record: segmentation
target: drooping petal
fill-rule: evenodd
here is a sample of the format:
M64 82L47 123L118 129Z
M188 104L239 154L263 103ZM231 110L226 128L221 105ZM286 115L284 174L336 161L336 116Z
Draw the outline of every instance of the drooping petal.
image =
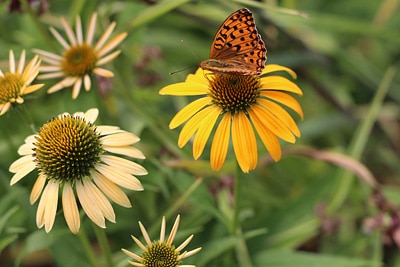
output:
M42 192L46 182L46 176L41 173L38 177L31 191L30 198L30 204L31 204L35 203L40 196Z
M187 105L177 113L171 121L168 128L173 129L177 127L182 124L189 119L195 114L206 106L211 104L211 100L209 97L205 97L196 100Z
M62 194L62 204L64 213L64 217L68 226L72 233L76 234L79 232L80 226L80 218L78 208L73 190L71 184L67 182L68 183L64 183Z
M255 168L257 164L258 157L256 141L254 131L248 119L244 113L240 112L233 115L232 128L232 141L235 154L240 167L244 173L247 173Z
M215 123L221 112L220 108L216 106L210 106L209 113L207 116L205 116L198 129L194 138L193 145L193 155L194 159L198 159L201 155L207 142Z
M210 157L210 163L213 170L217 171L221 168L225 161L228 149L230 137L231 123L231 113L226 113L222 118L216 130L213 140L211 148Z

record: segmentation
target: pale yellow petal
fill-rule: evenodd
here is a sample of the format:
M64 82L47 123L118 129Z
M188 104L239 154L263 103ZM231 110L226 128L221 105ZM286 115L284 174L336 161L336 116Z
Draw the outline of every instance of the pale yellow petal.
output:
M107 40L113 31L116 25L116 22L112 22L107 28L102 35L96 44L95 48L93 48L97 51L98 51L102 48L104 44Z
M105 55L121 43L127 36L127 32L123 32L118 35L111 40L98 51L98 55L99 57L103 57Z
M89 218L91 220L97 225L102 228L105 228L105 219L102 212L97 206L97 204L92 196L88 193L86 188L81 182L77 182L75 186L76 188L77 195L80 203L83 209Z
M42 174L39 174L31 191L30 198L30 203L31 205L35 203L40 196L42 192L46 182L46 176Z
M113 209L109 201L105 196L96 186L91 180L87 179L82 179L83 185L84 190L86 195L91 197L93 201L93 204L92 208L99 209L104 217L108 220L115 223L115 214Z
M99 164L96 166L96 170L106 177L108 179L118 185L131 190L139 191L143 190L143 187L139 180L134 176L128 173L122 172L114 168L103 164Z
M132 133L126 132L125 131L119 133L107 135L100 138L102 144L110 146L126 146L134 144L141 140L141 139Z
M10 181L10 185L12 186L13 185L19 181L28 174L36 168L35 164L32 160L32 156L30 154L19 159L13 163L10 167L10 172L16 172L13 176Z
M141 159L145 159L145 155L138 149L134 147L130 146L118 147L108 146L103 144L103 149L109 152L116 154L124 155L129 157Z
M175 237L179 226L180 220L180 215L178 215L175 221L170 234L168 238L166 244L167 242L167 245L171 246L173 241Z
M93 73L95 73L95 74L103 77L110 78L114 77L114 73L113 72L103 68L97 67L93 69Z
M116 203L122 206L127 208L131 207L131 204L127 196L119 187L99 173L95 171L94 170L91 174L94 181L101 191L109 198Z
M148 174L148 173L145 168L138 164L134 162L120 157L109 155L101 155L101 160L108 165L118 169L123 172L125 172L136 175L144 175Z
M92 108L85 112L84 116L85 120L91 123L94 123L96 120L99 114L99 110L96 108Z
M76 234L79 232L80 226L80 219L79 212L74 193L73 189L70 183L66 182L64 185L62 193L62 202L64 217L67 224L72 233Z
M72 99L76 99L78 96L81 88L82 82L82 78L78 78L80 79L77 79L73 87L72 94Z

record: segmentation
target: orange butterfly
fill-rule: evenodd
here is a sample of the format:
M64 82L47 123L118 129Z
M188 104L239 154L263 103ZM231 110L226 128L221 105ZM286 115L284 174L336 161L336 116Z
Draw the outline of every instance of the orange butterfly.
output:
M214 38L210 51L210 59L200 62L199 65L202 69L211 71L215 73L221 73L237 75L258 75L263 71L265 64L267 51L264 43L260 35L257 30L252 13L246 8L242 8L231 14L221 25Z

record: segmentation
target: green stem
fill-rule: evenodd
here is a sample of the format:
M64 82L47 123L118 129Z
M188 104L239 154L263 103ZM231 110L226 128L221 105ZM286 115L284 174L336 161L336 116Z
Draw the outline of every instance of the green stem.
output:
M101 248L106 261L106 266L111 267L113 267L112 256L111 250L109 245L107 237L104 230L93 223L92 223L96 236L96 237Z
M190 196L202 182L204 178L197 178L193 184L186 190L184 194L180 196L177 200L173 202L173 205L168 208L165 212L164 215L166 219L168 219L179 210L181 206L185 203ZM159 228L159 224L154 224L150 227L149 232L150 236L151 235L155 233Z
M100 265L97 260L97 258L94 252L93 251L89 241L89 239L85 230L82 226L79 231L78 236L83 246L83 247L91 266L96 267L100 266Z
M242 177L242 173L240 172L240 168L238 164L236 164L236 169L234 185L234 211L233 215L231 228L230 230L232 234L235 234L239 224L239 217L241 201L241 195Z
M231 234L236 236L240 238L240 242L239 240L235 247L236 254L240 267L251 267L252 265L245 240L242 235L242 229L241 229L239 220L241 201L241 197L242 179L243 177L239 166L237 163L236 170L234 189L234 211L232 221Z
M395 67L389 67L385 73L381 82L372 101L369 109L364 119L356 130L348 150L348 155L357 160L359 160L363 152L373 126L377 118L383 102L396 72ZM327 209L331 213L336 211L344 202L351 188L354 178L351 172L344 170L340 170L337 175L336 179L337 181L332 199Z
M19 108L17 108L18 111L23 120L25 121L34 134L37 132L35 128L36 128L32 118L31 113L27 111L26 105L20 105L21 109Z
M252 267L252 265L249 254L246 242L242 235L242 229L239 227L236 232L236 235L240 237L241 237L239 242L236 244L235 248L237 257L239 264L239 266L244 267Z

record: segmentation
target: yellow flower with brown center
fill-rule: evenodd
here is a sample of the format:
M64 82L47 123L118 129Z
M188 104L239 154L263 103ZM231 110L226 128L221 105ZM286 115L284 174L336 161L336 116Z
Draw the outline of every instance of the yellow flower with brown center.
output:
M138 262L128 261L131 265L141 267L190 267L188 266L195 267L195 265L181 265L181 261L199 252L202 248L198 248L190 251L181 252L189 243L192 239L193 235L189 236L182 244L177 247L175 247L172 243L177 232L180 220L180 216L178 215L173 226L170 234L167 240L165 240L165 230L166 226L165 217L163 217L161 227L160 236L159 240L152 242L145 228L140 221L139 224L141 231L146 242L146 244L142 244L138 238L133 236L131 237L143 252L142 254L138 255L125 249L121 250L130 257L136 260Z
M25 51L22 51L20 59L17 66L13 51L11 49L9 52L9 72L4 72L0 70L0 115L2 115L8 111L13 104L22 104L24 101L23 96L39 90L45 84L31 84L34 79L35 79L39 72L40 61L37 55L30 61L25 68Z
M116 25L116 22L111 23L95 45L93 44L97 15L95 12L91 17L85 40L83 38L82 24L79 15L76 19L76 34L72 29L64 18L60 19L68 38L69 44L53 27L49 27L51 32L64 49L61 56L56 54L37 49L32 50L36 53L41 56L42 60L50 65L40 67L40 71L46 73L38 76L39 79L64 78L50 88L47 93L53 93L67 87L73 86L72 95L73 100L77 98L83 84L86 91L91 90L91 77L93 74L109 78L114 76L113 72L100 67L114 59L120 54L120 50L108 53L122 42L127 36L126 32L120 34L108 42L106 42L112 33Z
M160 90L160 94L164 95L187 96L204 95L203 97L193 101L176 114L168 126L173 129L185 123L179 136L178 146L183 147L193 137L193 159L198 159L202 153L215 125L217 125L211 146L210 161L212 169L216 171L220 169L225 161L231 137L233 148L239 165L243 172L247 173L256 167L258 159L257 143L254 129L274 160L278 161L281 157L281 149L279 139L292 143L296 142L296 137L300 137L300 132L295 122L284 106L294 111L303 119L302 108L296 99L286 92L302 95L302 91L295 83L284 77L272 74L273 72L284 71L296 79L296 74L290 69L279 65L268 64L260 76L252 76L221 74L216 74L198 69L195 74L189 74L185 82L169 85Z
M124 207L131 207L129 199L119 186L132 190L139 191L144 189L135 175L145 175L148 173L141 165L119 156L144 159L144 156L141 151L131 146L140 140L137 136L114 126L95 126L94 122L98 115L98 109L90 109L86 113L78 112L72 115L64 113L44 124L40 129L38 133L27 137L24 144L19 148L18 152L22 157L15 161L9 168L10 172L15 173L10 182L12 186L36 168L39 174L31 192L30 199L31 204L35 203L41 196L37 212L36 223L39 228L45 227L46 233L52 229L55 219L58 204L59 190L62 190L62 203L64 216L68 226L73 233L78 233L80 226L80 219L78 207L75 197L76 194L83 209L90 219L100 227L105 228L105 219L115 223L115 214L109 199Z

